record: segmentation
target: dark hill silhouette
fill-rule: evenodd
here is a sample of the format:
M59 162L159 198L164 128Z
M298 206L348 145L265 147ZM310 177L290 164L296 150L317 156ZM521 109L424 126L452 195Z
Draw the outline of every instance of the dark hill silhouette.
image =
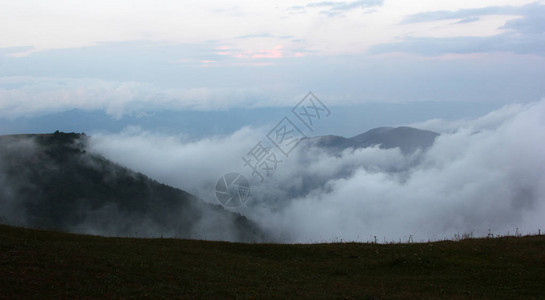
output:
M36 135L16 135L0 137L0 222L14 225L63 231L119 236L169 236L183 238L241 241L261 241L265 239L264 234L255 224L244 217L227 211L220 206L208 204L186 192L157 182L145 176L118 165L102 157L86 152L87 137L83 134L54 132L54 134Z
M402 126L403 127L382 127L373 129L359 135L349 138L331 135L311 138L308 140L312 145L328 149L334 151L341 151L348 148L364 148L378 145L384 149L399 148L405 154L411 153L419 149L425 150L431 146L436 138L439 134L431 131Z

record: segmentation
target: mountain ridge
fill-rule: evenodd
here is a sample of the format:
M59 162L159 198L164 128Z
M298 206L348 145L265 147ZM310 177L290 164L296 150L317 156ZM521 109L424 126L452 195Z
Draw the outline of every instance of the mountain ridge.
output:
M405 154L409 154L419 149L424 150L429 149L439 134L435 132L406 126L401 126L397 127L380 127L369 130L363 133L349 138L341 136L331 135L319 136L306 139L312 145L334 151L342 151L348 148L354 148L354 149L378 146L383 149L399 148Z
M86 151L88 137L84 134L72 133L57 132L50 134L40 134L0 136L0 200L0 223L79 233L87 233L111 236L137 236L148 237L165 235L171 237L252 242L262 241L266 239L265 234L256 224L243 216L226 210L222 206L209 204L186 192L160 183L142 174L121 166L100 156Z

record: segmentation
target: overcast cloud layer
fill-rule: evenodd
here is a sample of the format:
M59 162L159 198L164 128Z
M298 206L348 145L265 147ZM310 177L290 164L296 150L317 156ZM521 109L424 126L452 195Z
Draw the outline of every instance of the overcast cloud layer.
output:
M252 195L247 205L236 210L270 230L287 242L313 242L343 240L373 241L375 235L379 241L407 240L410 236L415 240L453 238L455 234L472 233L477 236L485 236L490 229L496 235L516 232L531 233L545 227L541 217L545 211L545 106L545 101L509 106L477 119L446 123L436 119L419 126L444 132L426 154L419 152L405 156L397 149L382 150L378 147L344 151L341 156L333 156L317 148L294 152L281 163L274 175L259 183L243 165L241 158L264 136L267 130L244 128L229 136L213 137L195 142L184 142L183 137L162 135L130 128L119 134L93 136L93 149L104 156L165 183L181 188L197 195L206 201L215 202L214 186L220 176L231 171L244 173L252 182Z
M358 53L370 46L410 36L439 36L445 38L459 36L489 36L502 33L506 29L524 30L535 27L539 21L531 18L542 1L522 0L482 0L463 3L459 1L437 1L423 0L409 4L404 0L310 1L214 1L187 3L160 0L160 4L145 1L95 1L91 3L71 3L55 0L43 1L2 1L1 26L4 37L0 43L1 48L11 47L10 55L18 55L48 49L71 48L95 45L101 42L113 42L145 40L192 44L207 41L221 41L220 55L254 58L301 56L309 52L332 53ZM514 19L520 19L506 28L500 28L504 21ZM422 22L436 22L422 27ZM445 20L454 21L449 23L441 22ZM529 21L523 19L530 15Z
M309 90L328 100L330 105L350 105L373 102L411 103L419 101L452 102L456 101L510 103L530 102L545 96L545 54L543 50L545 27L542 16L545 10L545 1L523 0L436 1L428 0L408 2L403 0L321 1L213 1L188 3L176 1L97 1L81 3L54 0L36 1L0 1L0 119L35 117L74 109L105 112L114 119L129 114L142 114L164 110L207 111L242 108L290 106Z

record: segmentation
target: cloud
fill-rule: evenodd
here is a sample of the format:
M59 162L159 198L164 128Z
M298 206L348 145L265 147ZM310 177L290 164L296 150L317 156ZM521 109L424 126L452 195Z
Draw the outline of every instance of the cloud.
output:
M350 1L352 2L344 1L335 2L333 1L311 2L306 5L306 7L323 7L328 8L331 12L338 13L338 12L350 10L358 8L365 8L377 6L381 6L385 2L382 0L358 0L356 1Z
M545 33L545 21L543 15L545 12L545 5L532 4L521 8L522 14L524 16L522 19L518 19L512 20L507 22L503 28L506 29L514 30L515 32L529 34L541 34Z
M474 119L451 120L437 119L433 119L417 123L409 124L409 126L421 129L433 131L441 133L453 133L459 130L465 130L471 132L476 132L484 130L492 130L528 109L527 106L520 104L513 104L504 106L481 117Z
M36 48L28 46L26 47L22 46L24 47L12 47L0 48L0 57L3 56L8 56L15 57L29 53L35 50L35 49Z
M328 60L314 53L297 48L297 52L291 53L285 49L263 48L264 52L253 52L245 55L293 55L301 57L238 59L225 55L193 58L217 63L175 63L183 47L162 47L153 43L94 47L85 49L41 52L25 57L0 59L0 118L32 117L76 109L86 111L103 111L116 119L131 114L151 113L162 110L175 111L215 111L233 108L291 107L310 89L333 105L350 105L360 107L366 103L414 103L419 101L493 103L500 105L515 100L523 102L533 101L545 95L545 61L544 56L517 55L504 53L472 55L440 56L445 51L456 49L464 53L473 49L472 43L456 43L455 38L447 44L436 43L436 39L429 39L432 46L422 49L416 41L404 45L416 53L428 53L429 57L418 55L384 55L380 57L365 55L335 56ZM217 44L221 48L213 51L235 54L239 49ZM265 64L270 62L277 64L270 66L249 66L250 63ZM381 116L369 116L379 127ZM414 111L415 121L419 120L425 108L419 112ZM239 64L226 66L226 62ZM24 74L24 76L14 76L9 74ZM393 49L383 49L382 53Z
M306 7L313 8L315 7L328 9L321 12L321 13L330 16L335 16L347 11L360 8L367 8L379 6L383 6L383 0L358 0L356 1L347 2L345 1L335 2L331 1L313 2L307 4Z
M253 50L253 49L244 50L228 48L220 49L221 51L216 52L217 55L224 56L229 56L238 59L248 59L252 60L257 59L277 59L285 57L282 45L277 45L271 49L257 49ZM289 56L300 57L296 54L300 52L295 52Z
M472 9L463 9L455 11L436 11L420 13L407 16L401 24L405 25L418 23L435 22L446 20L459 20L454 24L464 24L480 22L484 16L495 16L500 15L519 16L519 18L508 20L499 29L501 33L488 36L468 36L446 37L407 36L396 42L386 43L373 46L368 51L373 54L399 52L435 56L447 53L456 53L467 54L472 53L505 52L520 54L529 54L545 56L545 51L542 46L545 42L545 22L542 17L545 12L545 5L534 3L518 7L514 6L497 6Z
M303 47L316 51L324 36L316 37L311 28L319 14L303 14L288 16L284 8L296 5L304 6L305 2L281 1L273 2L257 1L243 5L221 1L201 2L190 7L176 1L161 1L161 5L152 5L145 1L122 1L113 5L106 1L97 1L83 5L77 5L56 0L46 0L39 4L19 3L5 3L0 13L0 17L4 22L1 31L3 38L0 42L0 48L9 47L31 46L38 52L52 49L85 48L113 42L145 41L197 45L212 41L231 44L238 49L262 49L271 46L264 45L262 39L271 39L272 45L283 43L286 49L290 50L292 46L286 40L292 36L296 39L308 39L310 44ZM320 2L317 8L325 14L334 15L353 9L375 7L382 4L382 0L357 0L359 1ZM327 38L337 39L341 37L351 45L353 40L338 33L345 33L345 25L335 29L336 35L327 34ZM66 28L80 28L77 32ZM30 52L20 51L21 56Z
M149 112L164 110L220 110L238 106L255 107L268 100L259 89L251 88L232 89L226 88L184 88L161 89L153 85L139 82L130 82L108 81L93 79L48 78L26 77L0 77L0 117L13 119L22 116L27 117L76 109L89 111L102 110L114 118L119 118L126 114Z
M508 52L518 54L529 54L545 56L545 50L541 46L545 41L545 37L539 35L531 36L522 36L514 34L503 34L490 37L464 37L442 38L410 37L404 39L400 42L378 45L369 49L369 54L379 54L397 52L410 53L431 56L438 56L451 53L462 54L499 52Z
M480 20L480 17L468 17L461 20L455 23L460 24L475 22Z
M283 46L279 45L271 49L263 49L256 51L258 52L254 54L250 57L253 59L260 58L282 58L283 54L282 50Z
M240 39L245 39L262 38L271 38L275 37L271 34L269 33L261 33L257 34L251 34L243 35L235 37L235 38Z
M231 136L213 137L199 141L185 142L179 138L159 135L148 132L136 132L95 137L94 150L113 160L150 176L194 193L207 201L215 202L214 187L218 178L226 172L233 171L242 173L252 181L251 198L247 205L237 210L288 242L313 242L343 240L372 240L375 235L380 240L407 240L410 235L416 240L451 238L456 234L473 233L477 236L485 236L489 229L496 234L513 233L517 227L521 233L535 232L544 226L542 216L545 212L545 138L545 100L529 104L508 106L475 120L463 120L445 127L452 130L442 134L428 151L405 156L397 149L368 148L355 150L349 148L339 155L332 155L318 148L299 147L280 163L275 173L261 184L242 163L241 158L258 141L263 138L266 130L242 129Z
M219 176L234 170L242 172L240 164L242 155L248 151L258 140L259 136L263 135L264 131L247 128L243 128L228 136L214 136L195 141L187 141L185 135L172 136L148 131L144 131L137 127L129 127L119 134L101 134L93 135L91 142L91 150L96 151L117 162L130 167L134 170L151 176L160 181L175 187L182 188L192 193L203 195L203 191L210 192L209 187L215 184ZM215 201L209 197L205 197L204 200ZM147 161L151 163L141 163Z
M512 4L512 6L496 6L486 9L463 9L469 7L488 5L493 1L486 0L469 3L462 3L438 1L426 1L407 6L405 1L396 0L386 2L379 0L329 1L255 1L250 4L240 5L222 1L200 2L190 7L176 1L161 1L161 5L154 5L142 0L120 1L114 5L107 1L96 1L82 5L54 0L45 0L39 3L6 2L0 15L4 25L1 30L0 48L28 46L33 50L21 50L18 55L29 55L52 49L85 49L107 43L120 43L134 41L160 42L172 44L200 45L212 42L228 44L237 49L266 49L282 43L286 52L292 52L292 48L303 48L314 51L320 55L362 53L370 46L390 41L420 31L410 26L395 26L408 15L407 22L416 22L447 18L454 14L462 15L506 13L516 9L521 0L502 0L500 4ZM197 62L204 59L213 61L213 57L193 59L189 57L180 57L175 60L190 59ZM287 37L305 41L300 44L290 44ZM342 14L343 18L332 18L327 22L323 22L323 17L335 17ZM65 28L80 28L76 32ZM472 31L480 32L481 28L477 27ZM447 10L458 9L455 14ZM264 44L264 38L271 41ZM431 8L437 12L428 12Z
M464 9L453 11L436 11L424 12L410 15L404 18L402 24L439 21L443 20L460 19L490 15L519 15L528 9L525 8L536 6L536 3L522 7L508 6L493 6L480 8Z

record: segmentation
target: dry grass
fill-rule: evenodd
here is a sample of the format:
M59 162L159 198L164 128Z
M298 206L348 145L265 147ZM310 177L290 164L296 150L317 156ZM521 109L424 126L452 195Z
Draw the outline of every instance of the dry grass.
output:
M247 244L185 240L109 238L68 234L0 226L0 298L113 297L117 298L138 297L214 298L237 299L258 298L399 299L449 298L454 299L479 298L488 299L545 298L545 236L506 237L498 238L387 245L352 243L303 245Z

